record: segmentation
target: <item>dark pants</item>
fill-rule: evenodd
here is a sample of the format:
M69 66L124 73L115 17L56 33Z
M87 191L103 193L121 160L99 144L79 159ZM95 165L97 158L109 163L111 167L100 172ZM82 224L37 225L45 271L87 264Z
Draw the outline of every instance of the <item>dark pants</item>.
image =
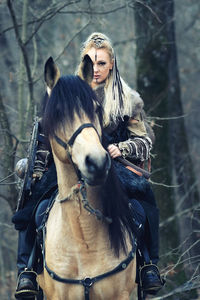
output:
M141 205L145 213L146 217L145 228L144 241L148 250L151 261L155 264L157 264L159 257L159 211L156 205L156 201L152 190L150 184L143 176L139 176L126 168L122 164L118 162L114 161L116 172L121 183L123 188L129 199L136 199Z
M52 163L48 170L44 173L41 179L35 183L32 190L32 194L29 199L26 200L23 208L16 212L13 216L12 221L15 225L15 227L19 232L18 249L17 262L18 272L21 272L27 267L29 258L35 242L36 236L36 228L34 218L35 211L37 206L43 199L47 198L56 190L57 186L57 177L56 172L55 165L56 164ZM32 267L34 268L34 264Z
M31 243L31 241L28 237L27 229L19 231L18 248L17 260L18 276L26 267L27 269L29 259L34 243L34 238L35 238L34 236Z

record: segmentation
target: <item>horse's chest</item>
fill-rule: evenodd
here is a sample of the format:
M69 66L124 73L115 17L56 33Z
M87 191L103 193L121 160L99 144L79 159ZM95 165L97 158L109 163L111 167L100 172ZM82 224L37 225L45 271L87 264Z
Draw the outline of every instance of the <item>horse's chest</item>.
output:
M134 278L135 266L135 261L132 262L127 269L114 275L115 276L109 276L98 281L93 283L88 289L89 298L87 298L86 291L84 284L78 284L60 283L48 277L51 281L50 285L51 287L51 296L49 299L53 300L62 299L70 299L87 300L85 299L94 300L116 300L129 299L129 296L134 286L135 276ZM65 273L64 277L76 279L94 278L94 274L98 276L99 275L105 273L105 265L102 271L96 266L92 264L89 266L88 273L84 270L82 273L79 269L80 273L79 276L72 276L72 274L68 274L68 271L73 272L71 267ZM54 292L55 290L55 297L51 298ZM122 297L122 295L126 295L126 298Z

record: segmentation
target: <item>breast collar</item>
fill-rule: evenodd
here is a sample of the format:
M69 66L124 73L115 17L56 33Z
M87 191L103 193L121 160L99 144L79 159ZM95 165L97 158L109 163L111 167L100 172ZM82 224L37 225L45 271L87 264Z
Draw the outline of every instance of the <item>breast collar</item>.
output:
M47 272L50 276L53 279L59 282L70 284L78 284L83 286L84 290L85 300L89 300L89 293L90 289L93 285L95 283L103 279L120 272L126 269L133 259L134 259L136 251L137 243L136 238L132 246L132 250L129 253L126 259L125 259L113 269L112 270L99 275L91 278L90 277L86 277L83 279L77 279L65 278L61 277L48 267L45 258L45 246L44 248L45 242L45 231L46 233L45 226L43 228L43 258L44 266Z

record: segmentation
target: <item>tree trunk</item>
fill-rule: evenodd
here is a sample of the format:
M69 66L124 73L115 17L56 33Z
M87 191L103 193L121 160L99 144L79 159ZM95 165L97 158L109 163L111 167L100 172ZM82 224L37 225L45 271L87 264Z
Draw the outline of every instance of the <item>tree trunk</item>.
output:
M6 110L3 101L2 95L0 95L0 125L4 142L1 156L3 159L2 166L3 164L3 174L4 178L9 177L7 181L12 183L15 182L15 176L13 172L15 164L15 154L16 148L13 141L13 137L12 137L8 118L7 117ZM17 194L16 185L14 184L8 184L6 188L7 188L6 199L8 202L13 212L16 207L17 199Z
M148 0L135 4L135 21L136 35L140 37L137 41L137 88L145 102L146 111L154 117L167 118L158 122L162 125L161 127L155 126L156 142L154 148L154 153L156 153L156 158L153 162L153 171L156 171L151 179L155 182L161 182L174 187L169 188L159 185L154 186L155 194L160 208L161 222L167 219L171 216L176 215L171 222L166 222L167 226L163 226L161 233L161 254L166 253L166 249L174 248L178 246L178 240L182 243L182 253L187 252L187 257L194 258L198 253L198 247L194 244L197 238L194 226L197 228L198 224L195 221L194 215L198 213L191 207L195 207L199 201L199 197L196 186L184 122L180 91L176 49L173 0L166 1L162 0L159 1ZM188 275L188 271L194 271L195 267L195 260L191 259L191 264L185 263L187 270L186 274ZM167 257L168 260L174 260L173 257ZM183 214L184 209L189 213ZM193 245L192 249L188 249Z

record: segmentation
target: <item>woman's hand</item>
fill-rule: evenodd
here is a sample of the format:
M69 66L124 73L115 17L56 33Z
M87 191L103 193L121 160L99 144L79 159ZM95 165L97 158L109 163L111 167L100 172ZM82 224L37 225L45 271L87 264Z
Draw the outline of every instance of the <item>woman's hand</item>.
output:
M113 159L122 155L121 152L118 147L112 144L110 144L107 149L108 149L109 155L110 153L111 158L113 158Z

